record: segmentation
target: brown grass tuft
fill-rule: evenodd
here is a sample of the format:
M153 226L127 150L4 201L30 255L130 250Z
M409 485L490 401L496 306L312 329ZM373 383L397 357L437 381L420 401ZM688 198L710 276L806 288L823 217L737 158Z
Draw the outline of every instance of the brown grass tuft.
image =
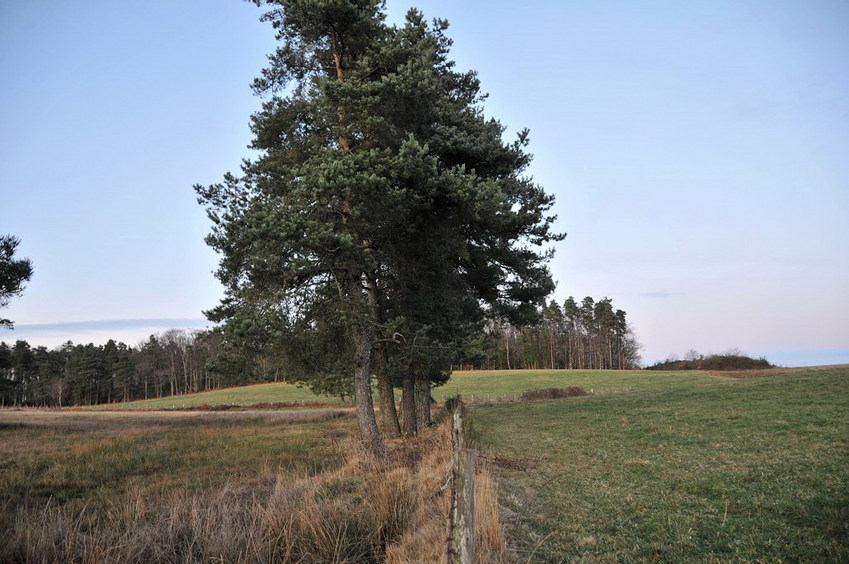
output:
M140 432L125 432L110 440L103 432L91 436L93 440L78 443L61 463L54 462L55 484L70 477L79 482L80 497L61 500L30 495L21 485L26 476L6 476L17 481L20 494L0 502L0 562L118 562L129 564L148 562L176 563L203 562L443 562L447 535L448 495L443 490L449 471L451 452L449 420L411 440L389 442L387 459L377 461L364 453L353 436L337 431L331 434L343 456L340 463L312 473L304 469L282 474L281 468L265 464L250 471L235 473L222 485L201 486L204 467L197 467L197 481L170 483L152 475L144 478L134 474L145 456L157 456L154 451L142 456L137 453ZM494 485L486 468L481 468L477 483L477 514L480 562L507 562ZM177 443L190 452L194 445L216 440L222 429L184 427L194 443ZM85 481L83 472L108 477L112 482L93 497L83 497L83 488L98 488L95 482ZM299 437L292 429L290 441ZM174 472L163 465L161 472Z

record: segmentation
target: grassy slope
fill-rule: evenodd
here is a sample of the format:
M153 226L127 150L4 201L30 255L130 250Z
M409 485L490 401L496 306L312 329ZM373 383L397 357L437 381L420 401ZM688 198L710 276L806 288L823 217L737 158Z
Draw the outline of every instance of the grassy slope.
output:
M160 398L123 403L107 404L92 407L92 409L149 409L153 410L160 409L187 408L203 405L215 406L220 405L249 406L264 402L272 403L279 402L307 404L317 402L321 403L338 404L342 402L338 397L317 396L307 388L287 383L266 383L197 393L178 396Z
M516 396L530 389L575 385L585 387L587 391L593 390L596 394L643 386L655 387L681 381L692 381L692 373L681 372L663 373L636 371L554 371L519 370L515 371L471 371L455 372L448 383L434 390L433 395L438 401L459 394L465 398L478 400L497 399ZM261 402L340 403L339 398L315 395L307 388L287 383L266 383L179 396L97 406L92 409L162 409L183 408L204 405L221 405L250 406Z
M697 373L576 374L561 384L623 390L612 394L562 400L475 407L473 415L481 446L497 467L502 503L515 514L510 536L524 559L536 562L586 561L595 562L644 561L676 562L769 561L849 561L849 393L849 370L796 371L753 379L732 379Z

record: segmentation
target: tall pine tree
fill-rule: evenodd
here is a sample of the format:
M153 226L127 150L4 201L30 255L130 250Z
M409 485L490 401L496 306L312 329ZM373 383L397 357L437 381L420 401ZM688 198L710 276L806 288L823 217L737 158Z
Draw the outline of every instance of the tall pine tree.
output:
M427 24L420 13L411 9L402 27L389 26L384 23L383 3L373 0L276 0L264 18L274 25L281 44L253 88L268 99L253 117L254 147L262 152L256 160L244 163L241 176L226 175L223 184L195 188L214 226L206 241L222 255L217 275L225 286L226 297L208 316L224 323L236 334L263 335L271 345L284 348L319 380L344 378L352 384L362 441L377 454L384 448L374 416L371 375L389 366L405 350L410 360L422 357L409 351L414 342L445 350L456 336L492 315L522 322L534 316L554 285L545 263L551 254L545 245L562 237L551 232L553 198L522 174L529 162L526 132L512 145L502 142L503 126L483 116L479 83L474 72L457 72L448 57L450 43L443 20ZM417 368L407 365L408 376L420 379L439 377L437 367ZM373 361L378 351L388 360L380 367Z

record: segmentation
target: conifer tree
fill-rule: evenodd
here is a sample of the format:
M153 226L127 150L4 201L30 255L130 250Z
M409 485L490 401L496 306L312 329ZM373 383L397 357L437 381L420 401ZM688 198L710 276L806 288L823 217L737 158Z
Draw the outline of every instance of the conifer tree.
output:
M206 241L222 255L217 275L225 286L226 297L208 316L226 323L233 334L263 335L271 345L285 349L317 378L346 376L352 384L362 441L377 454L384 448L373 410L371 375L380 367L373 361L378 350L395 358L415 342L445 351L454 337L488 317L503 317L517 322L534 317L554 285L545 263L551 254L545 244L561 239L551 231L553 198L522 174L529 162L526 131L512 145L502 142L503 126L482 115L480 85L474 72L457 72L448 57L450 44L444 20L427 23L419 12L411 9L402 27L385 25L382 2L374 0L277 0L264 17L275 27L280 44L253 88L267 99L252 119L253 147L262 153L256 160L244 162L240 176L226 174L223 184L195 188L214 226ZM440 377L441 367L406 367L417 379Z
M15 258L16 249L20 243L19 239L11 235L0 236L0 308L5 308L10 302L11 298L21 295L25 288L25 284L33 276L33 266L29 259ZM12 328L14 323L10 320L0 318L0 327Z

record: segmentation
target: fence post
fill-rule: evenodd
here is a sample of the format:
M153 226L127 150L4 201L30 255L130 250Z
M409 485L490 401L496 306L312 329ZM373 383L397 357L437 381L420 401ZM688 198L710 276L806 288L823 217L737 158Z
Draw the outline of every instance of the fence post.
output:
M474 483L475 461L475 451L464 448L465 442L463 435L463 404L459 401L455 406L453 417L452 442L453 446L452 463L451 507L448 558L448 564L474 564L475 560Z

